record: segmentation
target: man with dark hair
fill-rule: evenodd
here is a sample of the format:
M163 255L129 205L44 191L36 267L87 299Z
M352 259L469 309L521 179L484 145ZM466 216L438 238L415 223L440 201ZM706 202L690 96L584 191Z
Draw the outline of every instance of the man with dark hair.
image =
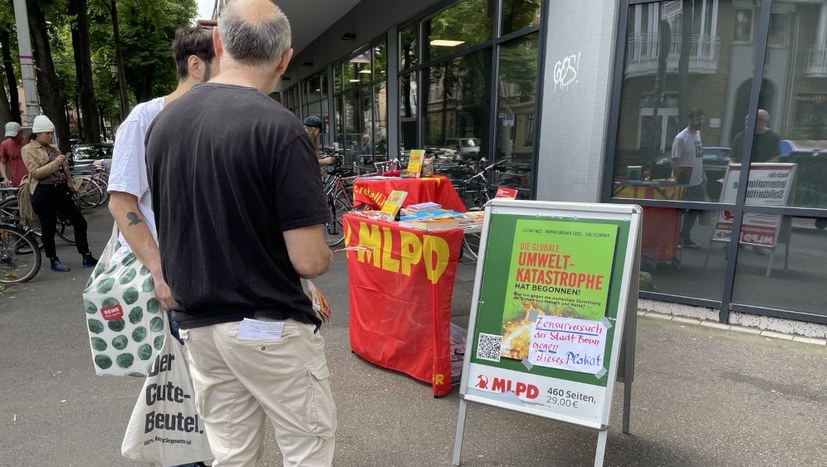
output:
M164 107L181 96L196 84L207 81L211 75L211 68L217 65L210 32L202 28L182 28L177 31L171 47L177 70L178 86L171 94L137 105L117 130L108 186L110 194L109 209L118 225L123 243L127 244L142 264L150 270L154 281L155 293L164 308L169 309L172 304L172 295L162 273L160 255L156 240L155 218L152 211L150 191L147 177L145 155L145 139L147 128Z
M694 109L688 113L688 126L675 136L672 147L672 163L673 173L679 184L685 185L683 199L691 201L704 201L707 181L703 168L703 146L700 132L704 119L704 113L702 109ZM681 230L681 246L685 248L699 248L698 244L691 240L691 231L699 214L698 210L690 209L685 212Z
M336 412L331 391L320 321L301 285L300 278L312 278L327 272L333 256L324 239L322 226L329 218L313 148L301 121L269 96L292 58L290 24L280 9L268 0L236 0L225 5L212 35L221 70L210 82L196 87L163 110L147 132L147 166L164 273L174 295L173 316L181 328L181 338L186 342L195 397L217 465L254 465L263 453L266 418L272 422L285 466L331 466L335 444Z

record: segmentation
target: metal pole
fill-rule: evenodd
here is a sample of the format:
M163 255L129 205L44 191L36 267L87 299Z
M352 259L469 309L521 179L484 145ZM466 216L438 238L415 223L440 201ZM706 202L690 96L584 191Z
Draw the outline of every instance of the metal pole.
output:
M36 80L35 76L27 9L25 0L13 0L14 9L18 39L19 53L23 90L26 107L26 114L21 119L23 125L31 125L35 116L40 113L38 96L36 88ZM10 87L14 83L9 83Z

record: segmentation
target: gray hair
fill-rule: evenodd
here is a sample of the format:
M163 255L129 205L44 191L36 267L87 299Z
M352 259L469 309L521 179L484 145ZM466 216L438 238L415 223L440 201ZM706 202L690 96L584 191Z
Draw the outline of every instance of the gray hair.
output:
M250 20L239 5L245 2L229 2L221 14L218 24L219 34L224 48L230 57L242 64L252 66L277 62L291 45L291 28L287 18L276 5L273 13Z

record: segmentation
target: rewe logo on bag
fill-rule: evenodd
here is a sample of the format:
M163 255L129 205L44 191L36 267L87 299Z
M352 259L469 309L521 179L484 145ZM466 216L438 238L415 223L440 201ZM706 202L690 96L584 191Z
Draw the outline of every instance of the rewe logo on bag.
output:
M112 305L100 308L99 311L104 320L110 321L108 320L121 319L123 316L123 310L120 304Z

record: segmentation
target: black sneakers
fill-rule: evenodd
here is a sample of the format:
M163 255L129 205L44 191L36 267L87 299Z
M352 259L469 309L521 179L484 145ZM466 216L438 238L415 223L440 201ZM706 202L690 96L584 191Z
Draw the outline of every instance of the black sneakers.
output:
M83 263L82 263L84 268L94 267L98 262L98 260L93 257L91 253L87 253L83 255Z
M62 263L61 262L58 257L53 257L55 258L51 258L51 270L57 272L69 272L70 268Z
M696 249L700 248L700 245L694 242L690 239L686 239L681 242L681 247L683 248L692 249Z

